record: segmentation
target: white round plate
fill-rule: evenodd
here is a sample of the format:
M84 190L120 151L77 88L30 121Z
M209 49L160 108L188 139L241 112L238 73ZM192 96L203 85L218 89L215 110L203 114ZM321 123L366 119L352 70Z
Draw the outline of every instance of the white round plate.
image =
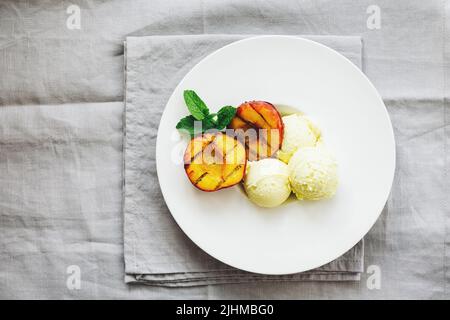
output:
M357 67L339 53L323 45L302 38L286 36L264 36L237 41L207 56L188 73L173 92L162 115L158 133L156 155L158 176L164 198L175 220L192 241L213 257L236 268L263 274L289 274L316 268L335 259L350 249L368 232L379 216L390 192L395 166L395 144L391 122L382 100L373 85ZM214 113L224 105L236 106L247 100L263 100L296 108L311 117L322 130L325 143L336 155L339 166L340 185L334 198L325 201L309 202L291 201L276 208L268 209L260 208L249 201L238 186L214 192L202 192L190 184L180 159L188 141L181 139L175 128L179 119L189 114L182 97L185 89L194 89Z

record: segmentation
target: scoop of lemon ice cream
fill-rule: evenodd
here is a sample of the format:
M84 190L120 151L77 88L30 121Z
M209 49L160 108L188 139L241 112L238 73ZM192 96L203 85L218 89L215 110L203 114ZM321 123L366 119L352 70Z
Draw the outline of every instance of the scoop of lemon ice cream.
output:
M307 147L303 148L299 148L291 158L288 165L290 183L293 191L299 200L318 200L332 197L335 193L338 185L337 163L333 155L323 147Z
M284 135L281 149L277 152L277 157L287 164L292 155L301 147L312 147L317 144L321 137L320 129L310 120L305 116L301 114L294 114L282 117L284 125Z
M252 162L248 162L246 175L244 181L244 186L247 194L250 200L259 206L264 207L275 207L283 203L289 196L291 192L289 181L289 175L288 166L284 163L277 159L268 158L261 160Z

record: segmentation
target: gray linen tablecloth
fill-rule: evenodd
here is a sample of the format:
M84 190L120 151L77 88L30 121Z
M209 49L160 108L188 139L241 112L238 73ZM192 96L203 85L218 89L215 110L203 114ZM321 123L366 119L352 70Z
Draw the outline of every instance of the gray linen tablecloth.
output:
M355 247L338 259L315 270L293 275L279 276L266 276L237 270L215 260L192 243L179 228L171 216L159 189L156 168L156 139L159 122L166 103L177 84L194 65L208 54L230 43L245 38L237 35L200 35L198 36L174 36L128 37L126 41L125 109L124 186L124 248L126 281L165 286L187 286L211 284L263 281L292 281L311 280L330 281L359 280L363 267L363 241L359 242ZM326 45L338 51L348 58L357 66L361 67L361 59L362 45L360 37L317 36L308 38Z
M0 7L0 298L311 298L449 298L449 251L448 155L450 136L448 128L449 58L449 2L443 0L357 1L238 0L211 1L193 0L153 1L141 0L131 2L124 0L24 1L2 0ZM364 40L363 63L364 71L382 95L392 120L397 144L397 169L392 192L382 216L365 238L365 267L359 282L266 282L173 288L124 284L122 193L123 42L129 36L174 35L179 34L298 34L361 36ZM81 17L80 29L67 29L67 7L79 5ZM74 270L79 270L80 287L71 285ZM372 21L379 11L379 23Z

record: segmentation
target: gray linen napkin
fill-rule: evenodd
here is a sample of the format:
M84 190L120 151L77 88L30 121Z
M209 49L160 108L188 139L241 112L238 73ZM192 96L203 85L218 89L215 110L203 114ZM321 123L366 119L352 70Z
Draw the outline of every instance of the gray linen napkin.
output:
M167 36L127 37L125 45L125 110L124 171L124 247L126 282L173 287L256 281L297 281L308 280L331 281L359 280L363 267L363 241L336 260L314 270L292 275L274 276L255 274L235 269L216 260L197 247L181 230L173 219L164 201L159 187L156 170L155 155L156 138L159 121L166 103L174 88L186 73L205 56L224 45L246 37L242 35L197 35L195 36ZM328 46L344 55L356 65L361 67L362 42L360 37L334 36L304 36Z

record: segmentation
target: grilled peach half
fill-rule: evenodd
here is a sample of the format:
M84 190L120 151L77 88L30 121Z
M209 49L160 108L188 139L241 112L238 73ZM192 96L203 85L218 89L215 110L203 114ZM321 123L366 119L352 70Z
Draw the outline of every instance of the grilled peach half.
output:
M210 192L215 191L232 186L239 183L244 177L247 160L245 147L238 139L221 132L216 133L206 133L193 138L188 145L184 154L184 168L191 183L200 190Z
M244 142L247 152L248 160L253 161L273 156L279 149L282 143L284 131L284 125L281 116L278 111L271 103L263 101L252 101L245 102L238 107L235 116L231 121L228 127L235 130L237 136L240 141Z

